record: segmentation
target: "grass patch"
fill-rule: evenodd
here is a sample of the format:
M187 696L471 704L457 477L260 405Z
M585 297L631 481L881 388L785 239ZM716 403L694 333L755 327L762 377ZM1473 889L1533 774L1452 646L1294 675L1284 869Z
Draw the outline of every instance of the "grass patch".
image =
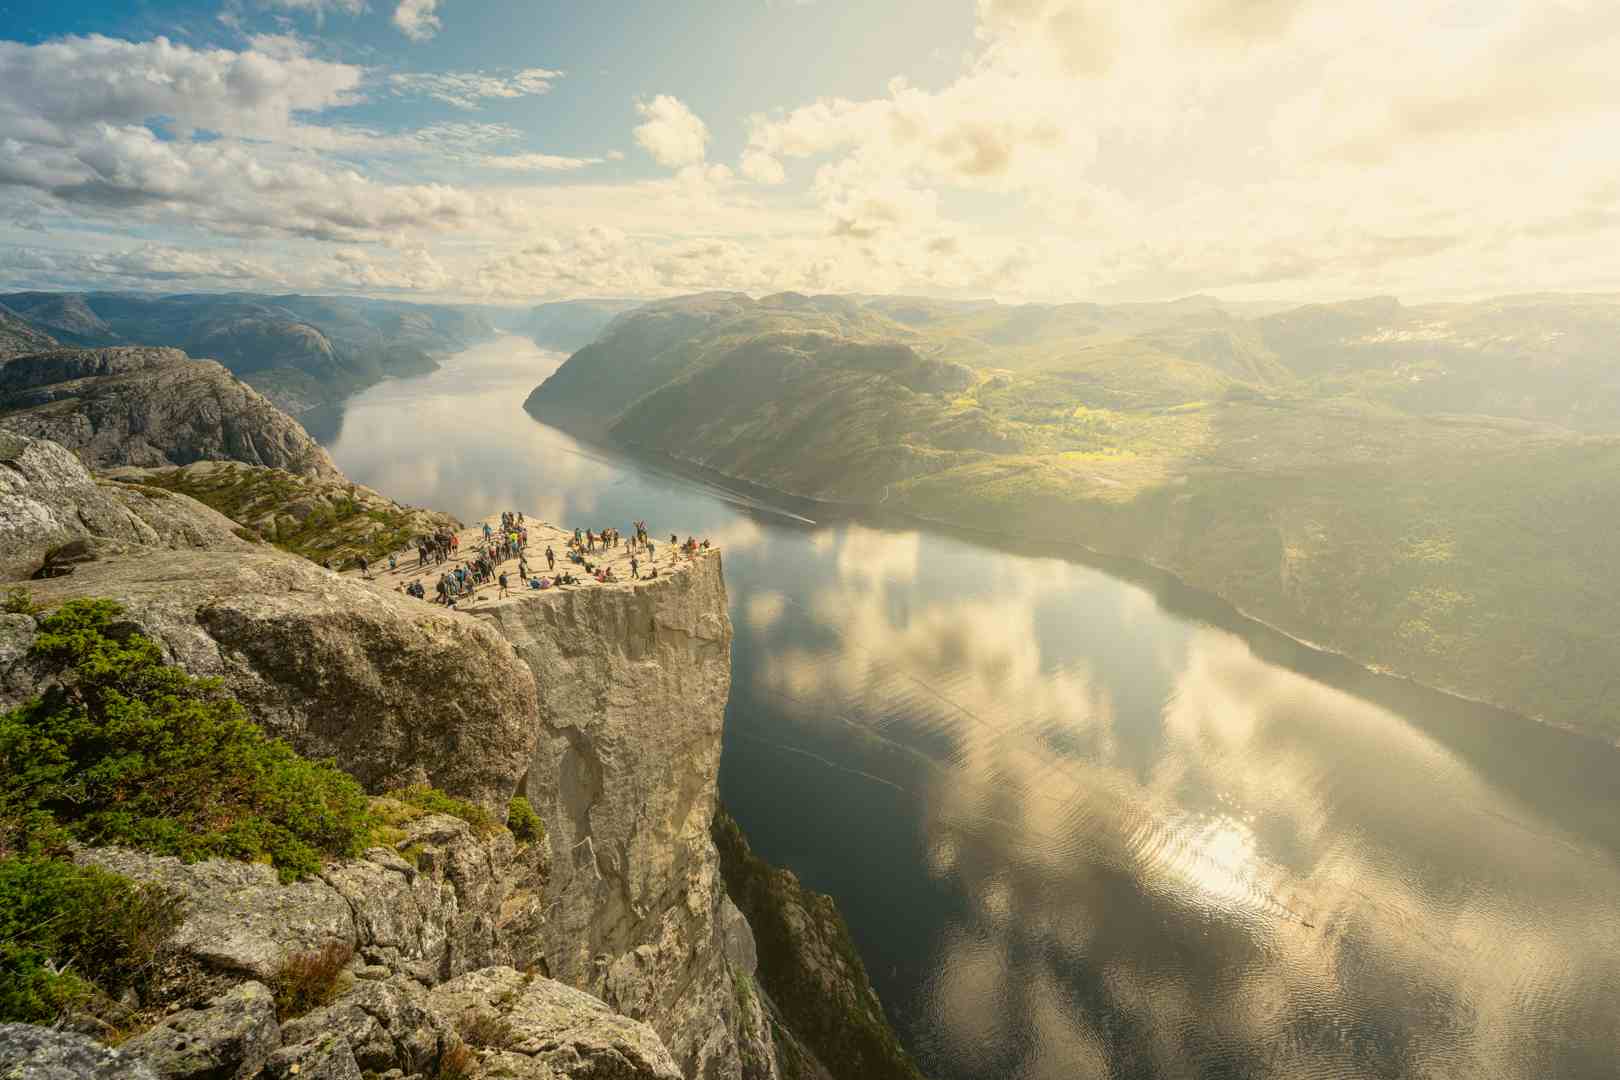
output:
M192 860L210 857L267 860L286 882L315 872L325 858L357 856L371 840L374 820L360 785L329 762L309 761L258 728L216 680L197 679L162 662L159 647L121 621L119 605L105 600L73 600L43 620L31 653L57 669L60 686L0 716L0 850L49 852L70 839L92 845L127 845Z
M155 968L159 950L177 923L177 901L158 887L139 885L107 871L39 857L18 857L0 860L0 1020L46 1024L69 1011L89 1008L100 995L115 995L126 988L144 989Z
M345 991L350 981L346 969L353 956L353 949L347 943L332 941L319 950L291 954L284 961L274 978L274 997L278 1018L283 1023L330 1004Z
M546 838L545 826L542 820L534 810L526 796L516 795L510 800L507 826L517 841L527 844L541 842Z
M438 789L425 785L416 785L411 787L393 790L376 803L376 811L384 825L396 827L431 813L445 814L465 821L477 836L484 837L499 831L503 826L493 814L478 805L452 796Z
M32 597L28 590L19 586L10 588L0 602L0 610L7 614L19 614L32 615L37 613L40 609Z

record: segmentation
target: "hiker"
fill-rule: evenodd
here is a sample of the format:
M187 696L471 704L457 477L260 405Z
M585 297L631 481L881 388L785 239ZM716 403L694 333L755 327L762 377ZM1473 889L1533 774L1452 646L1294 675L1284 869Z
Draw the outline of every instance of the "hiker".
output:
M357 557L357 562L363 577L369 580L371 576L369 572L369 561L362 555Z
M639 579L639 571L638 560L633 554L630 559L630 563L633 579Z
M499 576L498 580L499 598L505 598L508 594L508 578L506 573L502 572Z
M554 570L555 566L555 555L553 549L548 545L545 552L545 556L549 570Z

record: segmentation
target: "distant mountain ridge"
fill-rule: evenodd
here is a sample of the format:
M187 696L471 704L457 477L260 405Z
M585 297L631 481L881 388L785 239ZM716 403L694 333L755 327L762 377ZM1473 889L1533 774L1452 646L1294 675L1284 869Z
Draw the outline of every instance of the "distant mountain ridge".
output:
M1164 304L1005 305L911 298L710 293L650 304L618 317L531 393L525 407L539 419L582 434L809 498L873 505L1010 536L1059 540L1148 561L1290 633L1439 686L1620 742L1620 709L1607 675L1620 642L1620 380L1620 296L1516 296L1465 304L1406 305L1391 297L1287 308L1227 304L1202 296Z
M328 455L297 422L216 362L195 360L177 349L127 346L97 349L58 349L0 360L0 426L34 438L48 439L74 451L87 466L100 471L121 466L159 467L209 460L237 461L281 469L302 476L330 480L342 478Z
M237 293L152 296L142 294L26 292L0 295L0 304L28 327L66 346L89 347L132 345L178 348L197 358L215 359L295 417L329 406L385 377L425 373L436 368L436 357L460 350L495 334L482 313L445 305L423 305L369 299ZM0 348L17 353L6 345L8 325L0 321Z

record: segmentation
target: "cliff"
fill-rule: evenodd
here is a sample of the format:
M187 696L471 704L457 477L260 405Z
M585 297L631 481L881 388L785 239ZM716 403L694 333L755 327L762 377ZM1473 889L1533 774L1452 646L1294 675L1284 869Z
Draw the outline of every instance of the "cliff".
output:
M84 350L64 349L19 356L0 362L0 425L33 437L49 439L78 452L91 467L181 465L200 460L235 460L333 480L342 478L324 450L293 420L214 361L193 360L177 349L122 347Z
M187 496L143 485L96 480L72 454L52 443L0 431L0 578L21 581L45 567L54 575L25 585L31 602L50 608L77 596L115 599L129 628L157 642L165 659L194 675L216 677L257 723L309 757L332 757L374 795L425 782L503 815L513 792L523 792L544 822L539 840L522 848L505 829L486 836L443 814L407 814L394 841L288 886L268 866L216 861L196 863L116 848L83 850L80 862L164 887L180 899L180 922L165 946L159 997L169 1018L128 1044L159 1076L226 1075L246 1078L431 1074L470 1031L489 1041L469 1076L604 1076L762 1080L780 1075L768 1015L752 987L756 953L749 924L727 896L708 828L713 815L731 638L719 553L710 552L652 581L522 594L460 612L417 601L383 583L335 574L240 535L240 526ZM307 961L331 944L349 990L306 1021L278 1019L266 1004L289 963ZM58 684L29 648L41 630L34 614L0 614L0 707L9 707ZM216 1073L186 1072L205 1043Z
M753 976L751 933L726 893L708 830L715 811L722 724L729 690L732 631L718 550L654 581L520 595L473 608L476 617L497 628L536 674L539 733L523 789L547 825L553 857L543 958L553 976L595 994L627 1015L647 1021L662 1035L688 1076L770 1077L776 1070L763 1012L736 989L739 979Z

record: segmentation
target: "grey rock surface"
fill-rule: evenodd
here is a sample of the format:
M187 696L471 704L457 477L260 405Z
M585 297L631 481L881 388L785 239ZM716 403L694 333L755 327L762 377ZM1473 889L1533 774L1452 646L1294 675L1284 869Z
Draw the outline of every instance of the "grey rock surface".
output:
M342 1033L321 1035L310 1041L284 1047L271 1056L262 1075L270 1080L362 1080L363 1076L349 1042Z
M0 1024L0 1076L8 1080L158 1080L151 1070L128 1054L105 1047L87 1036L18 1023Z
M194 360L175 348L115 347L95 349L59 349L13 357L0 363L0 425L37 437L48 438L78 452L91 467L180 465L199 460L234 460L280 468L303 475L334 477L340 475L327 454L298 423L214 361Z
M283 1042L288 1045L318 1043L322 1038L341 1037L359 1069L380 1074L396 1068L405 1074L433 1073L441 1055L456 1038L452 1024L431 1008L425 991L404 980L373 982L361 980L351 992L332 1005L288 1022L282 1029Z
M272 995L264 985L252 981L239 984L211 1000L205 1008L181 1011L123 1045L124 1052L149 1066L163 1080L252 1080L259 1075L269 1057L282 1044Z
M163 647L167 657L197 676L220 676L260 725L312 758L333 756L372 793L422 782L502 810L530 763L537 726L533 677L499 634L463 615L333 574L303 560L268 548L190 551L183 560L170 551L150 550L80 566L72 576L30 584L37 599L51 606L77 596L109 597L123 604L133 622Z
M510 968L491 968L465 975L435 988L429 995L434 1007L445 1016L459 1018L482 1015L510 1026L508 1045L488 1050L479 1075L535 1080L565 1077L574 1080L680 1080L682 1073L658 1036L649 1026L614 1012L600 1000L550 979L527 976Z
M744 1076L740 1046L764 1020L741 1016L725 951L724 888L708 829L714 813L724 708L729 694L731 630L719 551L710 551L670 575L624 587L527 595L476 610L512 642L536 675L540 731L524 790L546 825L553 861L542 927L507 931L515 959L526 964L537 949L553 977L599 996L615 1009L654 1026L687 1075L734 1079Z
M226 860L185 863L176 858L118 848L97 848L80 851L76 860L140 881L161 884L181 899L181 922L170 940L170 947L209 970L264 981L273 980L289 954L317 950L332 941L356 945L353 915L343 897L317 880L282 885L271 866Z
M225 860L185 863L176 858L118 848L81 849L76 859L139 881L159 883L181 899L181 920L169 943L173 951L212 972L270 982L290 954L316 951L334 941L354 948L360 965L374 965L425 982L434 982L506 959L497 924L511 904L506 881L523 879L524 866L506 832L479 840L460 819L429 815L402 825L405 835L398 845L418 854L415 867L388 848L374 848L362 859L332 864L320 877L283 886L270 866Z
M0 580L24 580L38 570L52 551L77 540L86 540L100 558L143 548L248 550L250 546L234 534L235 523L195 501L96 480L73 454L54 442L19 435L0 426Z

